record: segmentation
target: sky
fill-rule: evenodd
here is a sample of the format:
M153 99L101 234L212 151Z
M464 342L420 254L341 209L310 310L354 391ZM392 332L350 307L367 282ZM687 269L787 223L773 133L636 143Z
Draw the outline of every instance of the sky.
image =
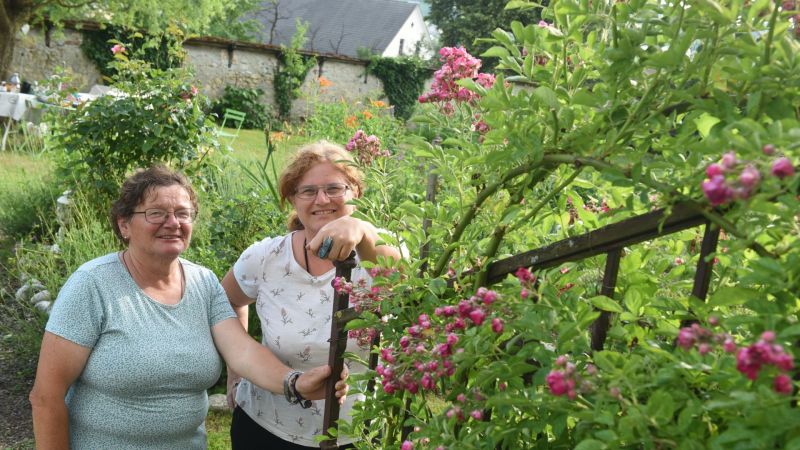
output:
M414 3L419 4L423 14L423 16L427 15L429 12L430 7L429 6L425 0L405 0L411 3Z

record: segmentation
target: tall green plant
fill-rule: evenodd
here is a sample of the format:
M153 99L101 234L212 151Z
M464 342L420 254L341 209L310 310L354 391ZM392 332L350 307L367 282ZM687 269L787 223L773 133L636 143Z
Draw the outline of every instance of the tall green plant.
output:
M309 25L301 22L298 17L296 24L296 31L292 38L288 47L283 46L280 58L281 64L277 71L273 82L275 93L275 99L280 117L285 120L289 119L293 101L299 97L301 93L300 89L308 72L316 63L316 58L302 55L298 51L303 45L306 39L306 35Z

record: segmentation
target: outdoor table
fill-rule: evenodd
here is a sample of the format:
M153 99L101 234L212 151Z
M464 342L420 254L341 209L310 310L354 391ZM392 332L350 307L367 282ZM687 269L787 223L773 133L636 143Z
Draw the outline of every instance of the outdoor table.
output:
M7 138L12 120L19 121L25 114L32 101L37 101L34 95L18 93L4 92L0 92L0 117L5 117L6 119L0 150L5 150Z

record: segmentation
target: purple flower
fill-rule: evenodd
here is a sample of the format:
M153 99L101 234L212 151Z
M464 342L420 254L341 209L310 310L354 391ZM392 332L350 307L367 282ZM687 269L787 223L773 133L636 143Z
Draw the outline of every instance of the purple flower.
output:
M737 160L736 155L734 151L729 151L724 154L721 160L721 164L724 169L727 170L731 169L737 164Z
M733 196L733 191L727 184L724 176L720 175L716 175L710 179L705 180L702 184L702 188L705 195L714 207L728 202Z
M774 380L774 390L781 394L788 395L792 393L792 383L791 379L788 375L784 374L779 374Z
M706 174L708 178L712 178L715 176L719 175L723 175L725 170L724 169L721 165L716 163L713 163L708 166L706 170Z
M772 163L771 170L772 175L782 179L786 177L791 176L796 172L790 160L786 157L782 157L777 159Z

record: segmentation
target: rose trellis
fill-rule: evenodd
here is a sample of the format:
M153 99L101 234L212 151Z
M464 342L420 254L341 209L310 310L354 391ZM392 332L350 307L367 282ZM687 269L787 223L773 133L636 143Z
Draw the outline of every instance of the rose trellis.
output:
M338 431L363 437L358 446L388 448L792 448L799 445L795 356L800 335L799 178L795 172L800 136L800 47L795 37L797 7L791 2L641 2L552 1L539 24L510 23L510 31L496 30L488 55L501 59L497 75L480 74L480 61L458 48L443 49L441 67L416 121L416 135L390 157L367 158L375 191L360 201L374 221L396 231L410 249L421 249L396 271L375 266L376 283L373 287L339 284L363 312L347 326L366 343L380 333L372 370L363 379L367 401L360 403L353 424L341 424ZM438 187L426 193L422 169L431 169ZM510 6L533 7L533 3L517 1ZM381 383L372 392L367 381Z

